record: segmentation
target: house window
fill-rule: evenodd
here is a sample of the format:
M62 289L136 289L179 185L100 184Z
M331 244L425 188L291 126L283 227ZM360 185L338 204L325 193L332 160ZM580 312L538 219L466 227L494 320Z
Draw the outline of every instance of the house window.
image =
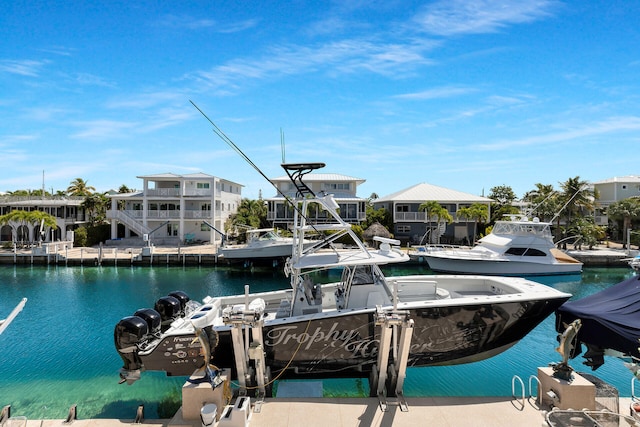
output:
M327 190L349 190L349 183L325 183L323 187Z
M208 189L210 188L210 184L205 182L204 183L200 182L198 182L197 185L197 189Z
M403 205L400 204L396 205L396 212L409 212L409 205Z
M398 233L407 234L411 232L411 226L407 225L397 225L397 231Z
M200 227L200 231L209 231L209 226L204 223L202 223Z

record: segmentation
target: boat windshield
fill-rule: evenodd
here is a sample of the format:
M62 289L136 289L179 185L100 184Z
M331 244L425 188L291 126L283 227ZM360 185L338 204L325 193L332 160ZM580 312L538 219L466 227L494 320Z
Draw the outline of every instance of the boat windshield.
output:
M493 234L502 235L520 235L518 236L532 235L546 239L552 239L551 231L548 223L530 222L522 222L498 221L494 226L492 232Z
M259 240L278 240L279 237L272 231L270 231L263 234L259 237Z

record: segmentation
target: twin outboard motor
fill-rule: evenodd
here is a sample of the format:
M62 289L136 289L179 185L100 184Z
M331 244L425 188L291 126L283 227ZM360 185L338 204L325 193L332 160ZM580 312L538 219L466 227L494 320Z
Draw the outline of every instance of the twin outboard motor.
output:
M167 296L160 298L156 303L154 308L161 316L162 325L168 327L175 319L185 316L185 309L190 299L188 295L181 291L173 291Z
M125 365L120 371L121 383L125 381L130 384L140 378L140 372L144 367L138 351L143 350L155 339L160 337L161 332L167 329L174 320L185 316L185 310L190 299L188 295L181 291L174 291L167 296L160 298L156 303L154 309L145 308L137 310L133 315L121 319L116 326L114 332L114 338L115 346Z

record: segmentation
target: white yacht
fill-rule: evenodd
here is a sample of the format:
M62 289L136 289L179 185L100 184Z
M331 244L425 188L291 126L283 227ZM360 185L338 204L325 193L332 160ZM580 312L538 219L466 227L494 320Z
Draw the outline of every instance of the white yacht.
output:
M476 245L471 248L456 248L446 249L426 247L424 251L418 254L428 262L430 268L434 271L452 273L521 276L526 275L546 275L577 274L581 273L583 264L555 247L551 231L551 223L539 221L537 217L530 221L525 215L512 215L510 220L502 220L496 222L490 234L480 239Z

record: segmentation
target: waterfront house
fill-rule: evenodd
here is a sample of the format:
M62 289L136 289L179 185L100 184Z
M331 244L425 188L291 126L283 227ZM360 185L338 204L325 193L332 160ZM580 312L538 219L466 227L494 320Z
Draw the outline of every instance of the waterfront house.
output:
M404 243L417 244L425 244L428 232L432 234L438 238L430 240L445 243L470 243L464 241L473 234L474 219L459 218L456 213L460 209L476 203L487 205L489 214L492 199L425 183L421 183L377 199L373 201L374 209L384 208L393 214L393 236ZM426 218L426 211L419 211L419 206L428 201L436 201L447 210L454 220L452 224L437 223L437 217Z
M614 203L627 198L640 196L640 176L629 175L631 176L614 177L592 183L592 187L598 194L597 205L594 217L597 225L608 226L608 218L605 212L607 207Z
M310 173L304 176L304 182L314 193L319 194L323 193L332 194L339 207L340 216L347 222L353 224L359 224L366 219L366 200L356 196L358 186L366 180L345 175L330 173ZM293 224L294 210L281 194L285 194L292 200L295 196L296 189L288 176L281 176L270 180L278 189L282 193L270 198L265 199L268 207L267 219L276 227L287 229ZM320 224L329 220L327 212L321 211L307 212L310 223Z
M235 213L241 201L241 191L243 186L237 183L203 173L180 175L168 173L136 177L143 180L143 189L139 192L110 194L111 209L107 211L107 216L111 221L111 240L126 239L137 236L155 244L174 245L202 242L221 242L224 224L231 214Z
M56 228L49 230L40 230L40 224L9 224L0 226L0 242L22 241L27 242L50 242L68 239L68 233L87 222L85 212L81 205L85 198L80 197L64 196L23 196L1 195L0 200L0 215L5 215L15 210L32 211L43 211L56 218Z

